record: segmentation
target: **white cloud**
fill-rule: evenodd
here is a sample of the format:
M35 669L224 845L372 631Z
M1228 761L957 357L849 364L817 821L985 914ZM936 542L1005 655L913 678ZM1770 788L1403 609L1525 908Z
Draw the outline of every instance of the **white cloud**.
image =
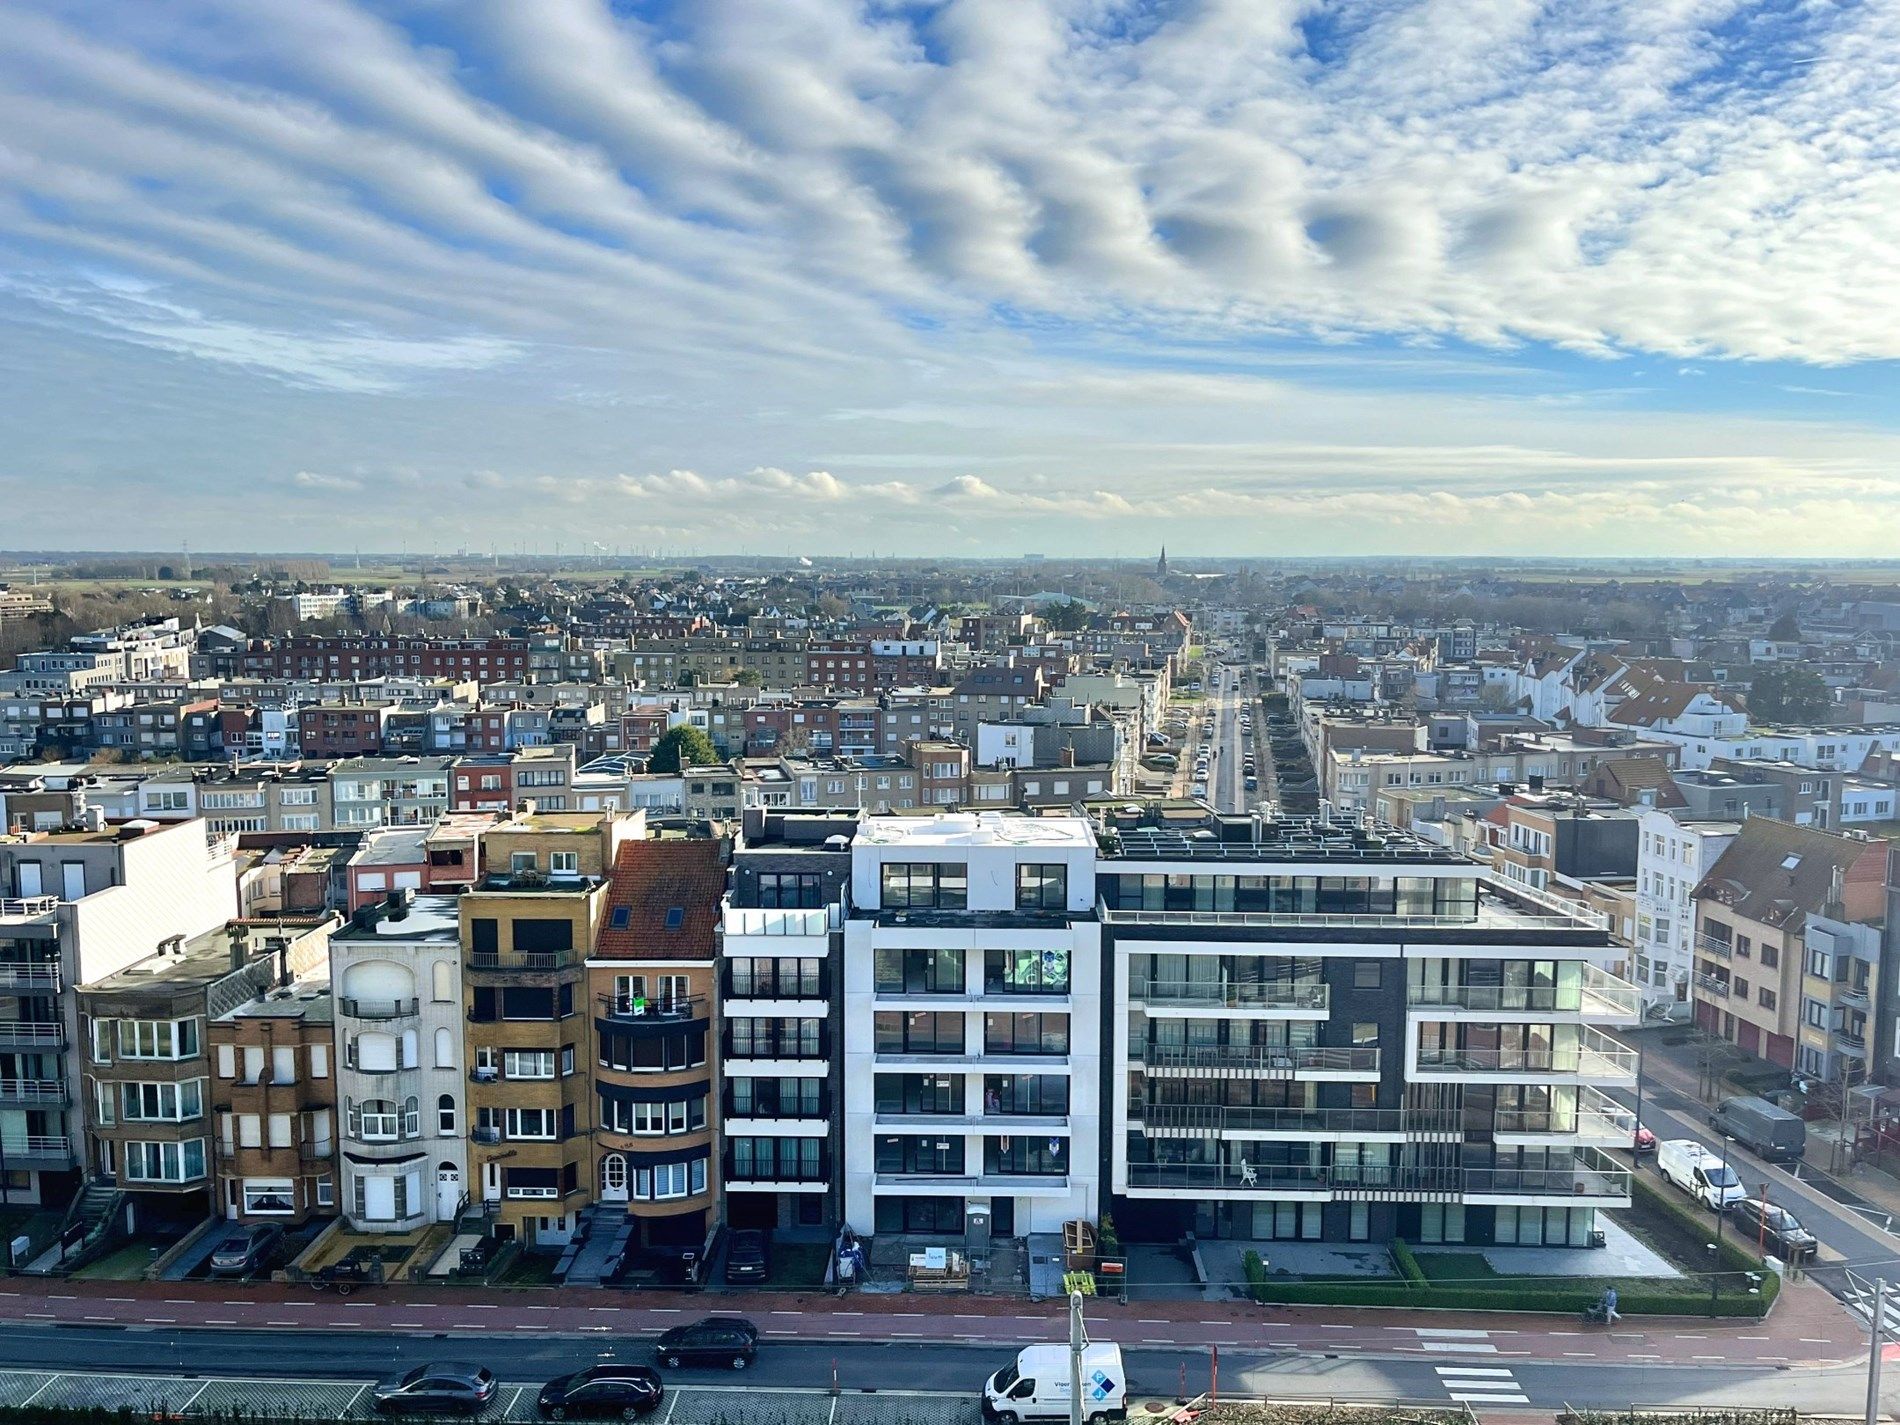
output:
M1349 543L1363 530L1552 541L1583 526L1599 538L1764 543L1820 524L1831 488L1887 505L1894 408L1777 370L1761 388L1832 410L1799 427L1715 399L1743 361L1832 366L1900 359L1900 186L1885 139L1900 86L1900 11L1877 5L1761 10L1733 0L1186 0L957 0L916 8L830 0L709 0L629 11L601 0L410 7L359 0L195 0L103 12L85 0L20 0L0 16L0 321L73 367L64 386L139 388L74 444L51 420L10 458L163 474L187 467L241 510L250 470L413 469L416 500L450 482L479 508L531 489L560 505L727 514L766 533L778 518L830 537L995 544L985 521L1014 520L1086 548L1196 519L1195 537L1268 542L1302 519ZM1566 375L1535 358L1542 345L1602 357L1640 351L1665 394L1610 391L1641 374ZM1758 490L1753 529L1695 487L1712 479ZM27 361L7 415L40 415L63 398L22 394L42 376Z

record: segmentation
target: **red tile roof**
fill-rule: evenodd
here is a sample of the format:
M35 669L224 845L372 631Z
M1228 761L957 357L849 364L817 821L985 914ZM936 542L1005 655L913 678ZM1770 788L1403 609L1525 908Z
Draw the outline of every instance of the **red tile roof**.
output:
M715 936L726 879L722 842L714 839L647 839L622 843L611 880L605 921L598 940L597 956L612 959L713 959L716 946Z

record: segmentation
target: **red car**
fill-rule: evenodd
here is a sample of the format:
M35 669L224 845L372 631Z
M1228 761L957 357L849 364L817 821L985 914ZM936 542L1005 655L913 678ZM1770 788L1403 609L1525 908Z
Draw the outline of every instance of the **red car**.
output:
M1634 1132L1631 1148L1633 1155L1638 1156L1653 1152L1657 1145L1657 1139L1652 1131L1638 1124Z

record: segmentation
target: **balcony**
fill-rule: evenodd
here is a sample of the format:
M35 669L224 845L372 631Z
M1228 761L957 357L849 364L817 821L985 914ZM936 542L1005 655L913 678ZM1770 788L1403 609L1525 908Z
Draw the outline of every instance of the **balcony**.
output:
M0 1045L28 1045L38 1047L63 1047L65 1043L65 1027L59 1023L14 1020L10 1021L0 1021Z
M1454 1166L1372 1165L1339 1166L1259 1164L1237 1159L1231 1162L1208 1164L1128 1164L1129 1188L1165 1188L1270 1195L1304 1194L1315 1198L1428 1196L1455 1201L1462 1170Z
M1608 1206L1626 1206L1630 1203L1632 1171L1596 1148L1579 1149L1570 1165L1552 1167L1463 1168L1462 1196L1465 1203L1525 1203L1527 1199L1550 1200L1565 1204Z
M766 1162L751 1154L742 1157L729 1147L724 1156L724 1183L728 1186L742 1186L750 1190L823 1192L829 1185L831 1178L828 1151L821 1146L815 1160L797 1153ZM782 1143L797 1143L811 1140L783 1138Z
M1693 943L1695 951L1726 962L1733 958L1734 948L1731 940L1719 939L1707 935L1699 934L1694 936Z
M1412 984L1408 991L1408 1007L1415 1012L1443 1009L1493 1014L1547 1013L1634 1022L1641 1014L1642 994L1641 988L1586 963L1582 967L1581 982L1575 986L1523 985Z
M420 1011L418 999L369 1000L346 997L338 1001L340 1010L344 1016L361 1020L386 1021L416 1017Z
M0 1078L0 1102L42 1106L66 1104L68 1090L64 1080L48 1079Z
M0 964L0 989L33 993L57 993L61 987L61 972L59 962Z
M1067 1134L1071 1128L1068 1115L985 1113L981 1114L909 1112L878 1109L874 1117L874 1126L882 1131L926 1133L940 1132L955 1133L984 1130L994 1133L1005 1131L1027 1135L1042 1133Z
M72 1166L73 1157L69 1140L61 1135L10 1133L0 1136L0 1161L8 1171L60 1171Z
M827 952L832 931L842 926L842 906L812 908L727 907L721 921L724 953L732 957L819 956Z
M829 1032L821 1028L815 1039L796 1034L782 1034L754 1031L748 1034L736 1034L730 1024L723 1038L722 1048L723 1058L727 1060L806 1061L829 1061ZM770 1021L742 1020L742 1024L759 1025ZM729 1073L733 1071L729 1062L725 1067Z
M1325 1047L1183 1046L1135 1045L1131 1052L1131 1061L1144 1064L1149 1072L1166 1075L1247 1076L1278 1079L1335 1076L1359 1079L1375 1079L1379 1076L1380 1050L1377 1046Z
M1576 1105L1567 1109L1499 1109L1493 1118L1493 1133L1499 1139L1547 1139L1553 1137L1574 1137L1585 1142L1627 1149L1633 1143L1637 1122L1634 1112L1596 1089L1580 1086Z
M1843 1053L1853 1057L1865 1058L1867 1051L1865 1032L1843 1028L1836 1028L1831 1031L1833 1046Z
M825 1003L829 998L828 976L821 972L815 976L805 976L798 973L794 964L785 975L761 972L741 973L729 967L722 978L723 995L727 1003L744 1000Z
M43 895L34 897L0 898L0 922L38 920L53 913L61 901L58 896Z
M1270 1108L1213 1104L1134 1103L1130 1104L1129 1115L1149 1137L1189 1138L1206 1137L1311 1138L1316 1137L1397 1138L1429 1128L1448 1133L1458 1133L1461 1124L1455 1115L1424 1115L1402 1108L1350 1108L1316 1109Z
M467 969L477 972L549 972L580 966L584 959L584 951L570 949L562 951L528 952L524 951L469 951L466 963Z
M1193 1012L1224 1009L1261 1017L1273 1016L1325 1018L1330 1010L1330 987L1322 983L1302 981L1214 982L1141 978L1131 981L1129 995L1131 1003L1142 1003L1149 1009L1177 1009Z
M1698 993L1709 998L1724 999L1730 996L1732 984L1728 978L1700 971L1693 976L1693 986Z
M596 995L598 1017L611 1023L616 1030L682 1024L705 1017L707 997L702 995L668 996L651 999L611 994Z
M1576 1043L1545 1048L1418 1046L1416 1067L1420 1074L1433 1076L1433 1081L1457 1081L1457 1076L1468 1074L1524 1079L1554 1078L1588 1082L1633 1083L1638 1053L1593 1030L1584 1030Z
M1870 999L1867 987L1841 983L1834 985L1834 1003L1866 1011L1870 1009Z

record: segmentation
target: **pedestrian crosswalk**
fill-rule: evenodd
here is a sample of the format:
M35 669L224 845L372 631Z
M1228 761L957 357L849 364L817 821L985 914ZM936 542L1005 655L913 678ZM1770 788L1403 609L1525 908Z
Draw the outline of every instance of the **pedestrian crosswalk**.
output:
M1451 1398L1475 1409L1493 1405L1529 1405L1529 1398L1517 1381L1511 1369L1503 1366L1458 1366L1444 1365L1435 1368L1442 1384Z

